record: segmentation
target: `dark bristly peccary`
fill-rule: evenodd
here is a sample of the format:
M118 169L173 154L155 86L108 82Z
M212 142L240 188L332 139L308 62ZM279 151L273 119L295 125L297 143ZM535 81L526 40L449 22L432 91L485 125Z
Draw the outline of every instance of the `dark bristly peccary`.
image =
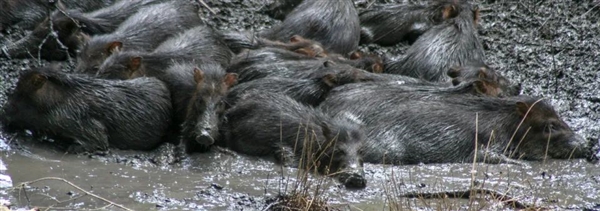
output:
M351 63L357 66L371 66L370 70L380 69L381 65L378 59L366 58L364 60L358 59L354 60L350 60L343 58L314 58L282 49L272 48L263 48L261 49L245 51L235 56L230 67L228 68L228 72L234 72L239 74L239 82L242 83L253 80L270 76L275 76L291 78L310 76L314 73L323 72L329 70L335 69L339 70L344 69L351 71L357 70L356 68L349 65Z
M270 54L274 57L281 56L280 60L293 59L325 59L332 60L337 62L351 65L358 68L364 69L371 72L375 72L379 73L383 71L384 65L382 59L375 55L367 55L357 51L350 54L349 58L339 54L334 53L330 53L324 50L322 45L316 41L307 39L297 35L292 36L288 43L277 41L273 41L244 33L236 32L227 32L224 36L225 41L229 47L234 52L243 55L238 57L248 60L247 58L252 56ZM254 50L252 51L241 52L245 50ZM267 63L270 61L262 61Z
M423 82L418 80L414 81L407 79L398 78L397 80L386 80L372 79L368 76L364 77L357 77L364 82L355 84L347 84L335 89L336 93L347 91L357 91L361 90L367 92L376 92L378 89L385 93L396 93L407 98L419 96L423 96L428 98L449 97L453 97L467 94L471 95L497 97L506 97L511 95L505 94L498 83L482 79L478 79L462 83L456 86L448 86L445 84ZM414 92L415 94L411 96L410 92ZM429 93L432 95L424 95L424 93Z
M297 79L277 77L268 77L255 80L240 84L234 87L227 95L227 99L226 101L228 106L232 106L236 104L239 98L247 93L252 92L275 93L281 93L289 96L301 103L312 106L316 106L325 99L328 92L335 87L343 84L347 81L339 81L335 74L328 73L313 79Z
M0 55L12 58L26 58L32 55L37 57L40 50L40 57L47 60L64 60L68 58L67 53L74 58L76 51L82 46L83 38L81 32L91 35L104 34L113 32L121 23L140 8L163 0L121 0L108 7L103 8L87 13L82 13L79 9L67 10L59 1L58 10L54 11L50 17L39 23L31 33L19 40L4 47L4 54ZM56 32L55 36L48 37L52 31Z
M274 156L277 162L291 166L297 166L304 169L311 168L316 168L319 173L336 176L346 187L355 188L364 188L366 184L362 167L362 162L358 152L364 141L365 137L359 126L347 118L331 118L319 111L301 104L287 96L276 93L253 92L247 94L232 108L226 112L222 128L225 138L224 145L237 152L255 156Z
M18 23L24 29L30 29L47 17L49 11L53 11L53 1L45 0L0 0L0 31L4 30L7 27ZM70 9L78 9L83 12L95 10L108 6L114 2L114 0L60 0L60 2Z
M289 40L292 36L297 35L314 40L322 44L327 51L341 54L345 56L349 54L357 49L360 37L360 25L357 12L352 1L353 0L337 0L333 1L311 0L304 0L301 4L296 7L285 19L281 24L265 31L262 35L267 39L285 41Z
M334 74L337 78L345 83L376 81L390 81L402 84L413 84L443 86L451 86L450 82L446 84L431 82L402 75L379 73L372 73L343 63L338 63L328 59L313 59L295 53L280 49L263 48L263 49L247 51L237 55L228 70L228 72L233 72L238 74L238 81L241 85L250 81L268 77L277 77L295 79L317 79L325 74L330 73Z
M327 55L321 44L313 40L307 39L297 35L291 36L288 42L275 41L259 37L251 33L247 32L228 31L223 33L223 39L227 45L236 55L246 49L253 50L267 47L284 49L308 56L313 57L323 57Z
M186 152L204 152L220 138L219 127L221 119L225 111L225 96L229 89L237 83L237 75L233 73L227 73L217 64L204 63L197 68L193 69L193 79L195 82L195 91L186 94L191 94L186 112L185 119L182 125L181 140ZM171 68L183 69L179 71L189 70L191 66L175 66Z
M238 73L238 82L242 83L253 80L270 76L294 77L299 73L311 73L324 68L324 62L316 59L311 59L307 56L282 49L270 48L265 48L261 49L245 51L235 56L230 67L226 70L229 72Z
M330 60L309 60L305 59L284 61L286 59L280 59L278 55L271 54L262 52L265 54L254 54L247 57L239 62L233 64L228 70L228 72L233 72L238 74L238 82L241 84L251 81L269 77L278 77L294 79L315 79L329 73L334 74L337 78L342 80L344 84L349 83L375 81L391 81L403 84L416 84L438 86L450 86L450 84L444 84L431 82L402 75L379 73L373 73L360 69L355 68L349 65L337 63ZM244 54L240 54L239 57L244 57Z
M479 12L477 8L474 7L462 10L460 14L456 17L445 21L441 24L433 27L418 38L409 48L406 53L401 59L388 62L384 70L385 73L400 74L435 82L445 82L450 81L447 73L450 68L466 65L472 63L484 63L484 53L482 45L477 36L477 32L475 27Z
M389 46L404 42L413 43L420 35L424 33L432 27L448 19L456 17L460 12L462 8L458 1L454 0L442 0L433 2L429 5L406 4L386 5L375 6L361 12L359 15L361 26L361 44L374 43L384 46Z
M92 74L96 74L103 61L115 51L137 51L148 52L152 51L168 38L186 30L202 24L202 22L197 13L198 7L195 3L185 0L180 1L173 1L152 5L141 9L122 23L114 32L110 34L98 35L90 38L83 46L79 54L76 72Z
M283 62L286 62L292 60L317 60L307 55L301 54L287 50L278 48L270 47L265 47L260 49L252 50L245 50L235 56L232 60L231 65L228 69L237 69L242 68L256 64Z
M520 94L521 90L521 84L514 85L507 79L498 72L486 65L482 63L473 63L462 66L456 67L451 68L447 73L451 80L452 85L456 86L466 81L470 81L478 79L483 80L490 81L496 83L501 90L505 96L515 96Z
M368 139L362 151L365 162L402 164L472 162L475 155L478 162L497 163L521 163L513 159L539 160L549 158L559 159L588 157L589 153L587 141L573 131L557 114L551 106L538 98L523 96L504 98L496 98L459 94L441 91L423 91L374 88L356 87L360 84L353 84L354 88L342 87L333 90L325 101L321 104L321 108L333 116L352 114L364 124Z
M57 137L57 141L61 143L70 144L69 151L74 152L102 150L106 150L110 147L121 149L144 150L151 150L161 143L170 124L171 104L170 96L167 87L159 80L148 77L125 81L111 81L93 78L86 75L67 74L51 68L40 68L24 72L20 77L15 90L10 96L4 109L6 116L5 125L14 128L29 129L34 132Z
M162 43L152 52L126 51L115 51L105 60L98 70L98 76L109 79L126 79L134 77L146 75L146 72L152 73L164 71L171 65L178 62L191 62L202 63L207 60L217 62L223 67L228 67L233 54L220 38L219 34L209 27L202 25L185 31L169 39Z

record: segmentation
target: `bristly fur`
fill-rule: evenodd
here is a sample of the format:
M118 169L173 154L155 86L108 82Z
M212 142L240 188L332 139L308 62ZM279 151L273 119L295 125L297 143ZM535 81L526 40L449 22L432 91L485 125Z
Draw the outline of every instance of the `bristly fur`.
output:
M17 23L24 29L30 29L43 20L47 15L48 10L53 10L49 4L49 1L29 0L4 0L0 2L0 31L4 27ZM77 9L83 12L95 10L99 8L109 7L115 0L96 0L92 1L70 0L60 0L68 9Z
M417 39L406 52L405 56L401 59L396 61L392 61L387 64L384 72L388 73L405 75L430 81L437 82L444 82L451 81L446 72L451 68L457 67L473 63L484 63L484 54L482 45L477 36L477 32L474 21L474 13L470 10L464 10L456 18L450 19L439 25L433 27Z
M181 141L184 145L185 151L189 153L199 151L206 151L211 145L220 141L220 122L225 111L225 95L232 84L227 84L226 79L227 75L220 65L215 62L211 63L207 62L199 65L198 69L202 71L203 75L203 80L199 83L195 83L195 91L186 94L191 94L185 113L184 120L181 126ZM213 143L200 143L200 138L203 136L213 141ZM207 133L202 135L203 131Z
M35 132L45 133L59 137L59 142L70 141L88 151L105 150L109 147L124 149L149 150L160 144L171 122L171 107L170 96L166 86L159 80L145 77L126 81L112 81L94 78L83 75L67 74L48 68L40 68L24 72L20 78L14 93L9 96L9 101L5 108L9 125L20 128L31 129Z
M47 18L36 26L32 32L18 41L7 46L5 52L10 58L26 58L32 55L37 55L37 51L41 51L41 58L49 60L64 60L68 58L67 52L72 57L76 56L76 52L83 45L82 32L90 36L109 33L113 32L116 28L132 14L142 7L165 0L134 0L130 1L122 0L110 6L102 8L92 12L84 13L77 9L68 10L60 5L60 8L52 13L50 19ZM57 38L46 39L40 50L39 47L47 36L51 33L50 25L57 34ZM63 51L61 44L69 51Z
M117 41L122 42L122 50L152 51L167 39L185 30L203 23L197 14L197 5L185 0L181 1L174 1L153 5L143 8L123 22L113 33L93 37L85 44L80 52L78 64L76 71L85 73L96 74L97 69L101 64L110 54L107 50L107 46L111 43ZM151 25L161 27L147 27Z
M240 97L246 93L251 92L276 93L281 93L287 95L301 103L312 106L316 106L325 99L326 95L332 87L327 84L322 78L310 79L295 79L276 77L267 77L240 84L233 88L227 95L227 105L231 106L237 103Z
M322 112L313 108L304 105L287 96L276 93L252 92L246 94L240 102L226 112L222 128L225 141L223 145L241 153L258 156L274 156L277 161L286 165L297 166L303 168L317 168L320 173L329 173L335 176L348 186L364 187L366 183L362 175L362 165L358 152L361 147L365 137L360 127L350 120L343 118L331 118Z
M441 23L447 18L451 18L460 12L461 6L459 2L454 0L443 0L431 2L429 5L421 4L409 4L409 3L375 6L363 11L359 14L361 26L361 44L368 43L374 43L385 46L390 46L402 42L412 43L421 35L427 31L432 27ZM444 9L449 9L452 14L444 14Z
M360 37L360 25L357 12L352 1L353 0L337 0L333 1L313 0L304 0L301 4L296 7L285 19L282 24L265 31L262 35L268 39L274 40L287 41L294 35L298 35L322 43L327 51L338 53L343 55L347 55L357 49Z
M137 71L137 75L144 75L148 72L160 72L165 70L174 63L181 62L192 62L197 64L217 62L223 67L228 67L233 54L226 46L218 33L208 26L197 26L168 39L151 52L131 51L119 51L114 53L107 58L100 67L98 71L98 75L104 78L119 79L128 79L128 75ZM137 69L132 69L129 65L131 60L136 57L141 57L141 63Z
M363 155L366 162L379 163L384 162L398 164L469 162L473 160L476 129L480 152L486 151L488 143L490 152L496 155L488 155L486 162L494 163L507 161L509 157L537 160L543 158L546 144L550 140L548 156L555 158L568 158L573 151L573 158L586 156L587 143L584 139L574 133L557 115L551 106L532 97L522 96L506 98L495 98L466 95L456 88L434 89L398 89L398 86L373 84L364 86L353 84L334 89L320 107L334 117L347 112L352 113L364 122L368 138L364 148ZM519 107L519 105L534 106L521 127L517 129L522 117L527 111L527 107ZM553 127L551 134L543 132L549 127ZM483 159L487 156L482 155L477 157ZM475 125L477 116L479 126Z

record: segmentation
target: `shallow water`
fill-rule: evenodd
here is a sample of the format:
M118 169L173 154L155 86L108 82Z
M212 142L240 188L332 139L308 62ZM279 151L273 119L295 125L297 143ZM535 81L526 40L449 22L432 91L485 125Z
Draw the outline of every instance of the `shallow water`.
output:
M20 187L20 183L47 177L63 178L82 188L116 203L135 210L163 209L168 210L235 210L243 208L252 210L266 208L265 198L292 190L297 182L297 175L304 175L295 169L282 168L268 160L216 152L193 155L183 166L155 165L144 158L153 156L153 152L146 153L118 151L108 156L81 156L65 154L53 149L30 143L19 143L19 150L1 151L1 159L7 168L4 173L11 177L14 187ZM466 199L426 200L399 198L392 196L410 191L434 191L467 190L473 180L478 187L496 190L509 195L527 204L557 209L597 207L600 199L600 167L582 160L549 160L545 162L527 162L528 166L476 164L452 164L393 166L366 164L365 169L368 186L365 190L348 190L331 179L318 176L310 176L310 183L314 189L318 186L325 191L322 196L345 210L385 210L390 203L385 199L390 197L403 208L417 209L438 208L454 209L465 208L504 209L509 207L493 200L475 200L475 206ZM58 180L48 180L33 184L20 191L16 190L3 193L15 206L22 207L32 206L39 207L55 206L82 209L106 206L105 202L87 196L59 205L51 197L61 201L80 196L84 193ZM111 206L109 210L117 209Z

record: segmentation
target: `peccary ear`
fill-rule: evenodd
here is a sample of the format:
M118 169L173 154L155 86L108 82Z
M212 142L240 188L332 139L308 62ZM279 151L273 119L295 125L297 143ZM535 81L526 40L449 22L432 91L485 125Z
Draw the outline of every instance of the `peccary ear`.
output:
M229 88L237 84L237 80L238 74L234 73L227 73L223 81L225 85Z
M488 78L488 76L486 72L482 69L478 71L478 78L480 79L484 79Z
M488 84L486 82L478 80L477 80L473 82L474 89L477 93L485 95L488 93L489 89Z
M39 89L46 83L47 79L46 77L40 74L35 74L33 75L32 75L30 80L30 84L33 90L37 90Z
M290 39L291 44L292 43L300 42L304 39L300 36L298 35L293 35Z
M448 70L447 75L452 78L456 78L460 76L462 69L463 68L457 67L453 67Z
M349 57L350 57L351 60L354 60L362 58L362 56L361 52L357 51L356 51L352 53L351 53Z
M527 113L528 112L530 107L528 107L530 106L526 104L528 103L522 102L517 102L516 105L517 113L522 117L524 117Z
M375 73L382 73L384 69L383 64L381 63L377 63L373 64L371 68L372 68L372 72Z
M114 42L109 43L107 47L107 52L109 55L121 50L122 48L122 42L118 41L112 41Z
M204 79L204 75L203 71L198 68L196 68L192 71L194 71L194 81L198 84L202 83Z
M476 6L473 10L474 25L478 25L478 23L480 19L480 9L477 7Z
M442 18L444 19L448 19L456 17L459 13L459 12L455 6L456 5L445 5L442 9Z
M325 84L330 87L334 87L338 82L337 78L334 74L330 73L329 73L327 74L326 74L321 78L324 83Z
M131 58L130 62L128 66L131 71L133 72L139 69L141 65L142 58L138 56Z

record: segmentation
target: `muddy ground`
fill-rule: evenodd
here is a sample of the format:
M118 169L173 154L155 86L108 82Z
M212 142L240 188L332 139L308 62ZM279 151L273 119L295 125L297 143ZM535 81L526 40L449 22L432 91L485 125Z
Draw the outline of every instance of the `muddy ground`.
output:
M163 209L168 210L261 210L268 207L267 198L293 189L298 170L278 167L268 160L239 156L218 152L192 155L184 164L168 165L171 146L166 145L153 152L112 151L110 155L69 155L51 147L48 141L32 139L25 131L18 136L2 132L0 136L0 203L8 203L20 208L49 206L76 209L101 207L107 204L97 198L85 197L83 192L61 182L53 180L39 182L19 191L7 187L19 187L19 183L46 177L60 177L109 200L135 210ZM596 142L600 136L600 30L600 7L593 0L575 1L568 0L542 1L488 1L480 2L482 18L479 30L487 55L487 62L515 82L523 83L523 94L540 96L549 99L568 124L581 135ZM399 166L365 165L369 187L362 191L347 190L332 180L320 177L310 177L310 184L323 190L323 196L341 209L356 210L382 210L394 201L406 209L460 209L464 208L505 209L511 208L486 197L476 200L424 200L389 197L406 191L464 190L473 184L507 193L523 202L553 209L600 209L600 165L588 163L584 160L548 160L543 162L527 162L529 166L470 164L450 164ZM264 7L273 0L220 0L207 2L218 15L214 15L207 8L201 11L205 20L219 29L259 30L280 22L264 15ZM45 62L33 58L20 60L0 59L0 106L6 102L6 94L14 85L19 71ZM401 55L407 46L383 48L373 45L360 48L391 57ZM0 43L13 41L27 33L12 27L7 34L0 35ZM357 6L368 6L367 0L356 0ZM76 199L58 205L55 200ZM114 206L107 210L118 210Z

